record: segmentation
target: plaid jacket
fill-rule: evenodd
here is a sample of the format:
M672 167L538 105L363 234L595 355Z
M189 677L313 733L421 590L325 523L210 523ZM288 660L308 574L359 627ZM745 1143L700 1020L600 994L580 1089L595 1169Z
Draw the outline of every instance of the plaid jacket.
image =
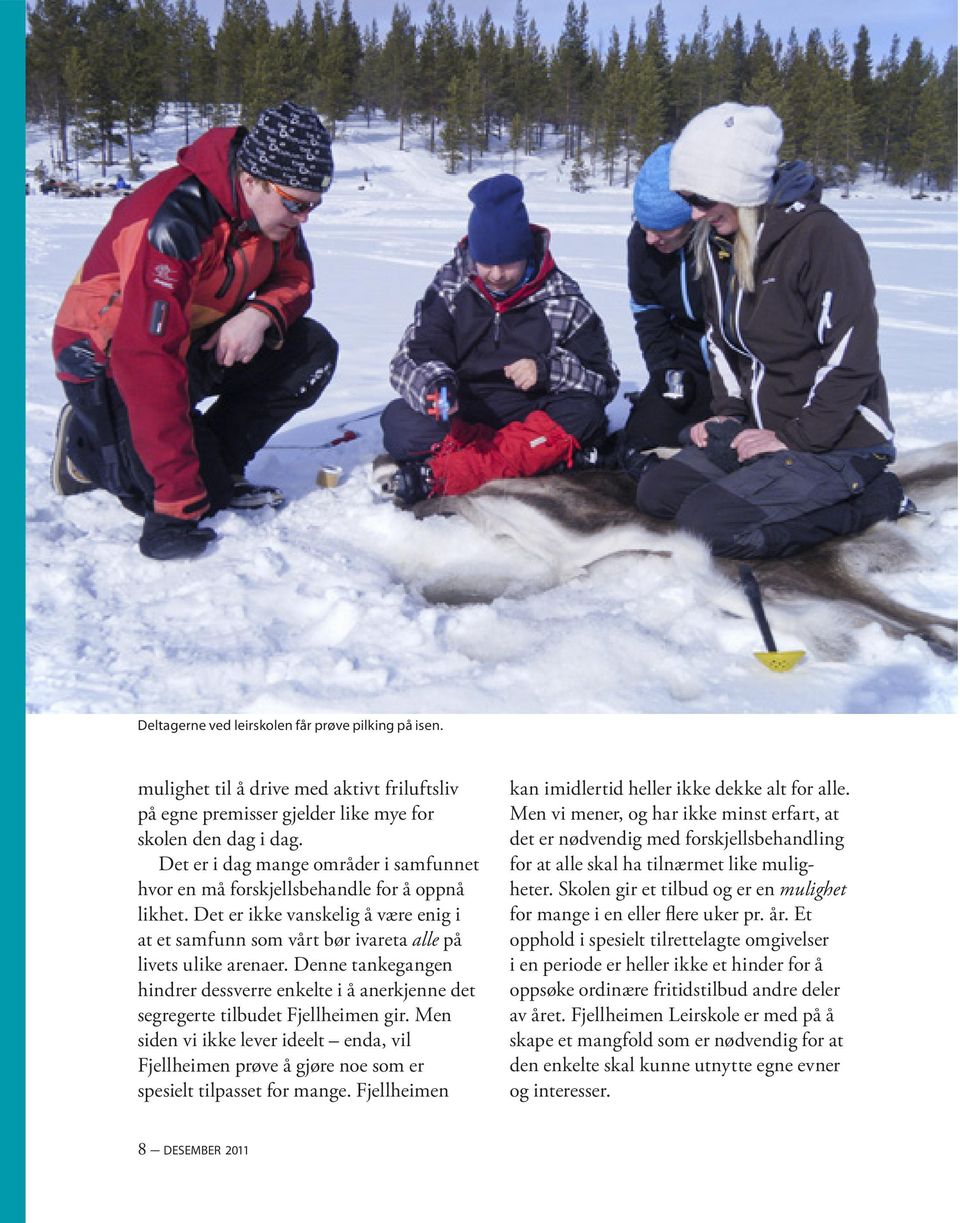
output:
M506 386L503 367L523 357L536 360L539 380L530 395L573 394L594 396L605 406L617 392L619 378L602 322L575 282L557 268L549 251L549 232L532 225L539 258L536 276L502 301L491 295L478 275L465 238L458 245L451 260L440 268L415 310L413 321L406 331L390 366L390 380L395 390L417 411L427 412L427 395L445 380L459 391L483 396L484 387Z

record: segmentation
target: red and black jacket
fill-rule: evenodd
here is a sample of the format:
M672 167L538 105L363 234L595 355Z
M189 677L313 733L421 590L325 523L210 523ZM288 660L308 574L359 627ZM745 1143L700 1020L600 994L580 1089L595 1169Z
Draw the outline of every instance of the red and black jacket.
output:
M178 152L177 166L162 172L118 204L64 298L55 323L53 344L58 376L65 381L88 381L104 371L113 379L126 406L137 453L154 482L156 511L182 517L199 517L207 507L193 436L186 358L191 343L212 333L222 321L246 307L264 310L273 322L265 342L279 348L289 327L309 308L314 280L311 262L299 228L279 244L262 236L238 186L234 154L246 131L241 128L216 128Z

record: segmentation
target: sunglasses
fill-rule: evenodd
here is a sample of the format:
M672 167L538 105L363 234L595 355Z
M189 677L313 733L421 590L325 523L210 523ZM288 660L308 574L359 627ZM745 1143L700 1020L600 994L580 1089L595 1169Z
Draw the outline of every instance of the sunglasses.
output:
M304 215L310 213L322 204L322 197L315 201L304 201L288 193L273 182L269 182L270 188L279 196L284 207L291 213L295 215ZM325 192L331 184L332 176L323 176L320 187L321 193Z
M702 211L708 211L716 206L718 201L710 199L704 196L691 192L680 191L676 193L692 206Z

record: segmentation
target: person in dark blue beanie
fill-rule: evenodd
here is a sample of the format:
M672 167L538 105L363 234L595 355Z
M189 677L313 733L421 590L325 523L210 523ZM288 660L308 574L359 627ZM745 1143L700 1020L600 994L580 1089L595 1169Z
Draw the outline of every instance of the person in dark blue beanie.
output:
M395 464L378 467L381 487L404 507L431 495L465 493L492 479L536 474L583 458L606 434L605 406L617 391L618 377L602 322L571 279L557 268L549 248L549 231L530 222L523 200L523 183L513 175L502 174L478 182L469 192L472 208L467 233L427 289L390 365L390 381L400 397L388 404L381 417L385 446Z
M523 199L523 183L511 174L503 174L478 182L467 195L474 206L468 222L469 251L476 262L485 265L503 265L527 260L532 256L534 247L529 218Z
M693 230L690 205L670 189L668 180L671 143L659 146L644 162L633 185L634 223L628 239L628 275L631 309L638 341L649 376L645 389L628 397L633 405L617 450L626 471L647 461L646 454L638 460L636 455L658 447L678 447L680 431L709 415L710 391L701 291L686 244Z

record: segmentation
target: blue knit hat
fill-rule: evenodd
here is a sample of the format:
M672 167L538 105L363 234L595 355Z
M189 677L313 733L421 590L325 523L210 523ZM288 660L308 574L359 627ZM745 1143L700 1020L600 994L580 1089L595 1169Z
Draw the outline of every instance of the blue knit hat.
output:
M660 146L645 160L635 180L633 196L634 218L642 227L660 231L672 229L686 224L691 219L691 208L689 204L669 188L669 165L672 142Z
M475 261L487 265L499 265L524 261L530 258L534 247L527 210L523 202L523 183L511 174L501 174L478 182L470 191L468 197L474 205L468 223L469 250Z

